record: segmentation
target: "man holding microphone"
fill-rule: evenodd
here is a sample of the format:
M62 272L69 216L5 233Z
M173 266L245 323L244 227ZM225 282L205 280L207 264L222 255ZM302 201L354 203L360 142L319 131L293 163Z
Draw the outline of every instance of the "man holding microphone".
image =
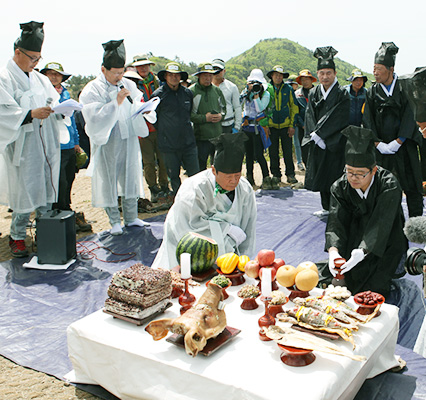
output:
M0 188L0 202L13 209L9 243L12 255L16 257L26 257L28 253L25 243L27 225L32 211L36 210L36 217L50 209L52 204L57 201L60 160L60 129L63 124L61 115L57 118L50 116L53 112L50 106L58 102L59 96L47 77L34 70L41 58L41 51L44 38L43 23L31 21L20 25L22 35L14 42L14 56L0 73L0 101L2 105L0 109Z

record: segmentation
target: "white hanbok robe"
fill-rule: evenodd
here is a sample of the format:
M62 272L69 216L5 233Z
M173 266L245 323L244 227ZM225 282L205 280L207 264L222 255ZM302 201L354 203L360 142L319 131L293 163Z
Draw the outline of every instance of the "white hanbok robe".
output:
M176 258L176 248L180 239L188 232L195 232L214 239L219 244L219 255L229 252L235 252L241 255L245 254L252 257L255 250L256 221L257 213L255 195L252 187L246 179L242 177L236 187L234 201L230 200L226 194L218 194L214 198L215 180L214 174L209 168L185 180L179 189L173 205L168 214L164 226L164 233L163 240L157 255L152 265L153 268L172 268L179 264ZM246 234L246 239L238 247L235 242L227 233L231 225L235 225L241 228Z
M143 114L133 117L132 116L140 106L142 94L131 80L123 78L122 82L125 88L129 90L133 101L132 105L127 99L119 106L117 100L117 95L120 90L118 86L113 85L108 82L103 73L86 85L80 96L80 102L84 105L83 114L86 124L85 129L91 144L91 160L87 174L92 176L92 205L96 207L114 207L118 205L117 200L120 195L128 199L143 197L143 189L142 160L138 136L146 137L149 132Z
M61 115L51 115L44 121L41 129L39 119L33 119L32 123L22 124L29 111L37 108L46 106L48 97L52 99L51 107L58 103L59 96L48 78L36 71L31 72L27 76L13 60L9 60L7 66L0 71L0 203L8 206L18 213L26 213L31 212L38 208L57 201L60 166L60 130L66 128Z

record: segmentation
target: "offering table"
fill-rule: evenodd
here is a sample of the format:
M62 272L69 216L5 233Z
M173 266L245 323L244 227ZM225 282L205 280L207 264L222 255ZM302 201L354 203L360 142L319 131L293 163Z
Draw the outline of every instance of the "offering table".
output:
M397 365L394 353L398 332L398 308L387 304L382 305L380 316L363 325L353 334L356 346L354 354L367 356L367 360L360 362L341 356L315 352L316 359L310 366L294 367L286 365L280 359L281 351L275 341L265 342L259 340L258 318L264 313L263 303L255 310L248 311L240 309L241 299L236 296L241 286L227 289L230 296L226 301L225 309L228 326L242 330L239 335L207 357L199 354L194 358L187 355L184 349L164 340L156 341L143 329L147 325L138 326L114 318L100 310L68 326L68 351L74 369L66 378L77 383L98 384L121 399L216 400L220 398L230 400L268 400L296 398L315 400L351 399L355 396L365 379L373 377ZM176 318L179 314L179 305L174 298L174 306L155 319ZM340 339L331 341L347 352L352 352L352 345ZM190 290L199 298L206 288L201 286ZM350 299L347 303L354 306Z

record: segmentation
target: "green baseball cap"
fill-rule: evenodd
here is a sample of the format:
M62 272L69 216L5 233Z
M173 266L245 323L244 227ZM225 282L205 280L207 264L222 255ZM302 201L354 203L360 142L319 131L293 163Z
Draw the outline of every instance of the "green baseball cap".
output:
M180 74L181 78L182 81L186 81L188 78L188 73L182 70L182 68L180 64L176 62L170 62L168 63L167 63L164 70L160 70L157 75L160 81L165 81L165 74L166 72Z

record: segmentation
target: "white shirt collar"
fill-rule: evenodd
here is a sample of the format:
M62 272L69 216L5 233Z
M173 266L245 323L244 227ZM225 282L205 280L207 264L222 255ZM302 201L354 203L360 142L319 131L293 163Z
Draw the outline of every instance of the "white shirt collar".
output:
M388 92L388 90L384 84L380 83L381 86L383 90L387 96L388 97L392 96L398 76L394 73L393 76L393 80L390 88Z
M320 86L321 90L324 100L326 100L327 96L328 96L332 89L336 84L338 82L337 77L336 77L332 85L325 91L323 85L321 84Z
M374 174L370 183L370 184L364 192L360 189L355 189L358 194L359 195L361 199L366 199L368 195L370 189L374 181Z

